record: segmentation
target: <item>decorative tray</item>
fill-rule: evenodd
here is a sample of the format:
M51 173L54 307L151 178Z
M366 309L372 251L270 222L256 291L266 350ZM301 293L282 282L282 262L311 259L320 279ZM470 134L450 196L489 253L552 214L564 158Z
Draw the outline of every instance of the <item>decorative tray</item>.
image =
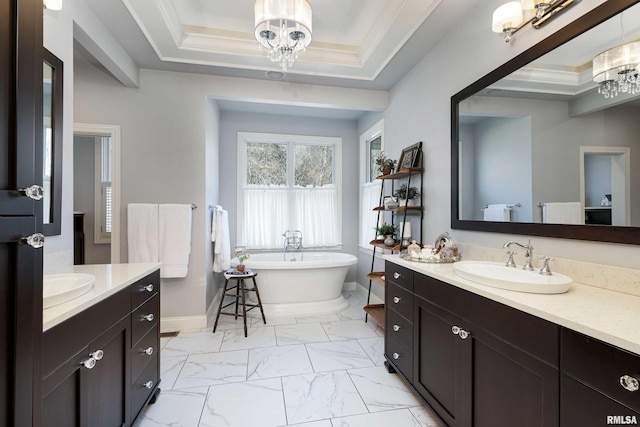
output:
M404 259L408 261L424 263L438 264L439 263L453 263L461 260L460 256L444 259L432 257L424 258L411 257L408 253L400 254L400 258Z

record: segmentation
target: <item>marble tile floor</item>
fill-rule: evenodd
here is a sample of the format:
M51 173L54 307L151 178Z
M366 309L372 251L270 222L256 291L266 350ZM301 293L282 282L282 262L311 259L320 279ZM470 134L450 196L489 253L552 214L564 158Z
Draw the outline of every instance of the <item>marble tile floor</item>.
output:
M215 335L209 329L182 331L175 337L161 339L161 392L155 404L147 406L137 427L167 426L202 427L226 426L241 427L297 426L302 427L388 427L444 427L444 425L396 375L387 373L383 365L384 331L372 321L364 323L363 298L355 293L344 292L350 306L338 314L269 320L265 326L260 318L252 318L248 337L244 337L242 319L235 320L232 316L222 316Z

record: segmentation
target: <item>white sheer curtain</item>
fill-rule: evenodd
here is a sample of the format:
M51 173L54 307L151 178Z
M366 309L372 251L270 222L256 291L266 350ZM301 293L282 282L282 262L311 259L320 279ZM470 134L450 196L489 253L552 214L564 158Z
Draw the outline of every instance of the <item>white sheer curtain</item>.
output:
M327 188L301 189L292 190L283 188L269 189L244 189L244 224L242 228L244 245L252 249L267 249L280 248L283 243L282 233L287 230L298 230L302 231L304 247L336 246L340 244L341 231L339 225L337 191L334 186Z
M378 216L378 212L372 210L380 204L380 193L382 184L378 179L377 181L366 183L362 185L361 216L360 245L364 248L372 249L373 247L368 243L375 238L375 232L374 228L379 224L376 223Z

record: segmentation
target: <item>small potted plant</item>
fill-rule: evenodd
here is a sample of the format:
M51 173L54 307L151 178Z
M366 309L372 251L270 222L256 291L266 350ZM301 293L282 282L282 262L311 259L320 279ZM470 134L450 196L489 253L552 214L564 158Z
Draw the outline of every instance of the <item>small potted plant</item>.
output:
M398 203L399 201L400 206L412 206L415 204L414 199L421 194L420 193L417 187L408 187L406 183L400 186L394 193L393 195L398 198ZM409 203L406 203L408 199Z
M375 228L378 236L384 236L384 244L387 246L395 246L395 240L394 236L397 230L397 225L389 224L385 222L381 225Z
M235 253L235 255L238 259L239 263L236 267L237 272L244 272L245 268L245 265L243 264L245 260L250 258L250 254L247 252L242 248L236 248Z
M390 174L395 168L397 161L387 158L384 152L382 150L376 158L375 161L381 174L386 175Z

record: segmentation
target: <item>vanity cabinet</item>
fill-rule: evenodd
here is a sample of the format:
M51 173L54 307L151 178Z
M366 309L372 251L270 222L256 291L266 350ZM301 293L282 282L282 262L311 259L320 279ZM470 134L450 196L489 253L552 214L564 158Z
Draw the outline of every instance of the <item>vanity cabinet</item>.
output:
M156 393L159 380L159 361L158 357L159 341L159 272L157 271L50 329L44 332L43 352L43 426L130 426L143 407Z
M388 283L395 273L411 276L412 292L404 297L412 300L411 321L404 325L412 328L411 368L402 363L402 352L397 359L392 352L402 329L395 331L393 302L387 298L387 326L385 334L386 345L385 354L388 366L402 374L415 389L449 426L557 426L559 421L559 327L554 324L415 272L387 262L386 273Z

